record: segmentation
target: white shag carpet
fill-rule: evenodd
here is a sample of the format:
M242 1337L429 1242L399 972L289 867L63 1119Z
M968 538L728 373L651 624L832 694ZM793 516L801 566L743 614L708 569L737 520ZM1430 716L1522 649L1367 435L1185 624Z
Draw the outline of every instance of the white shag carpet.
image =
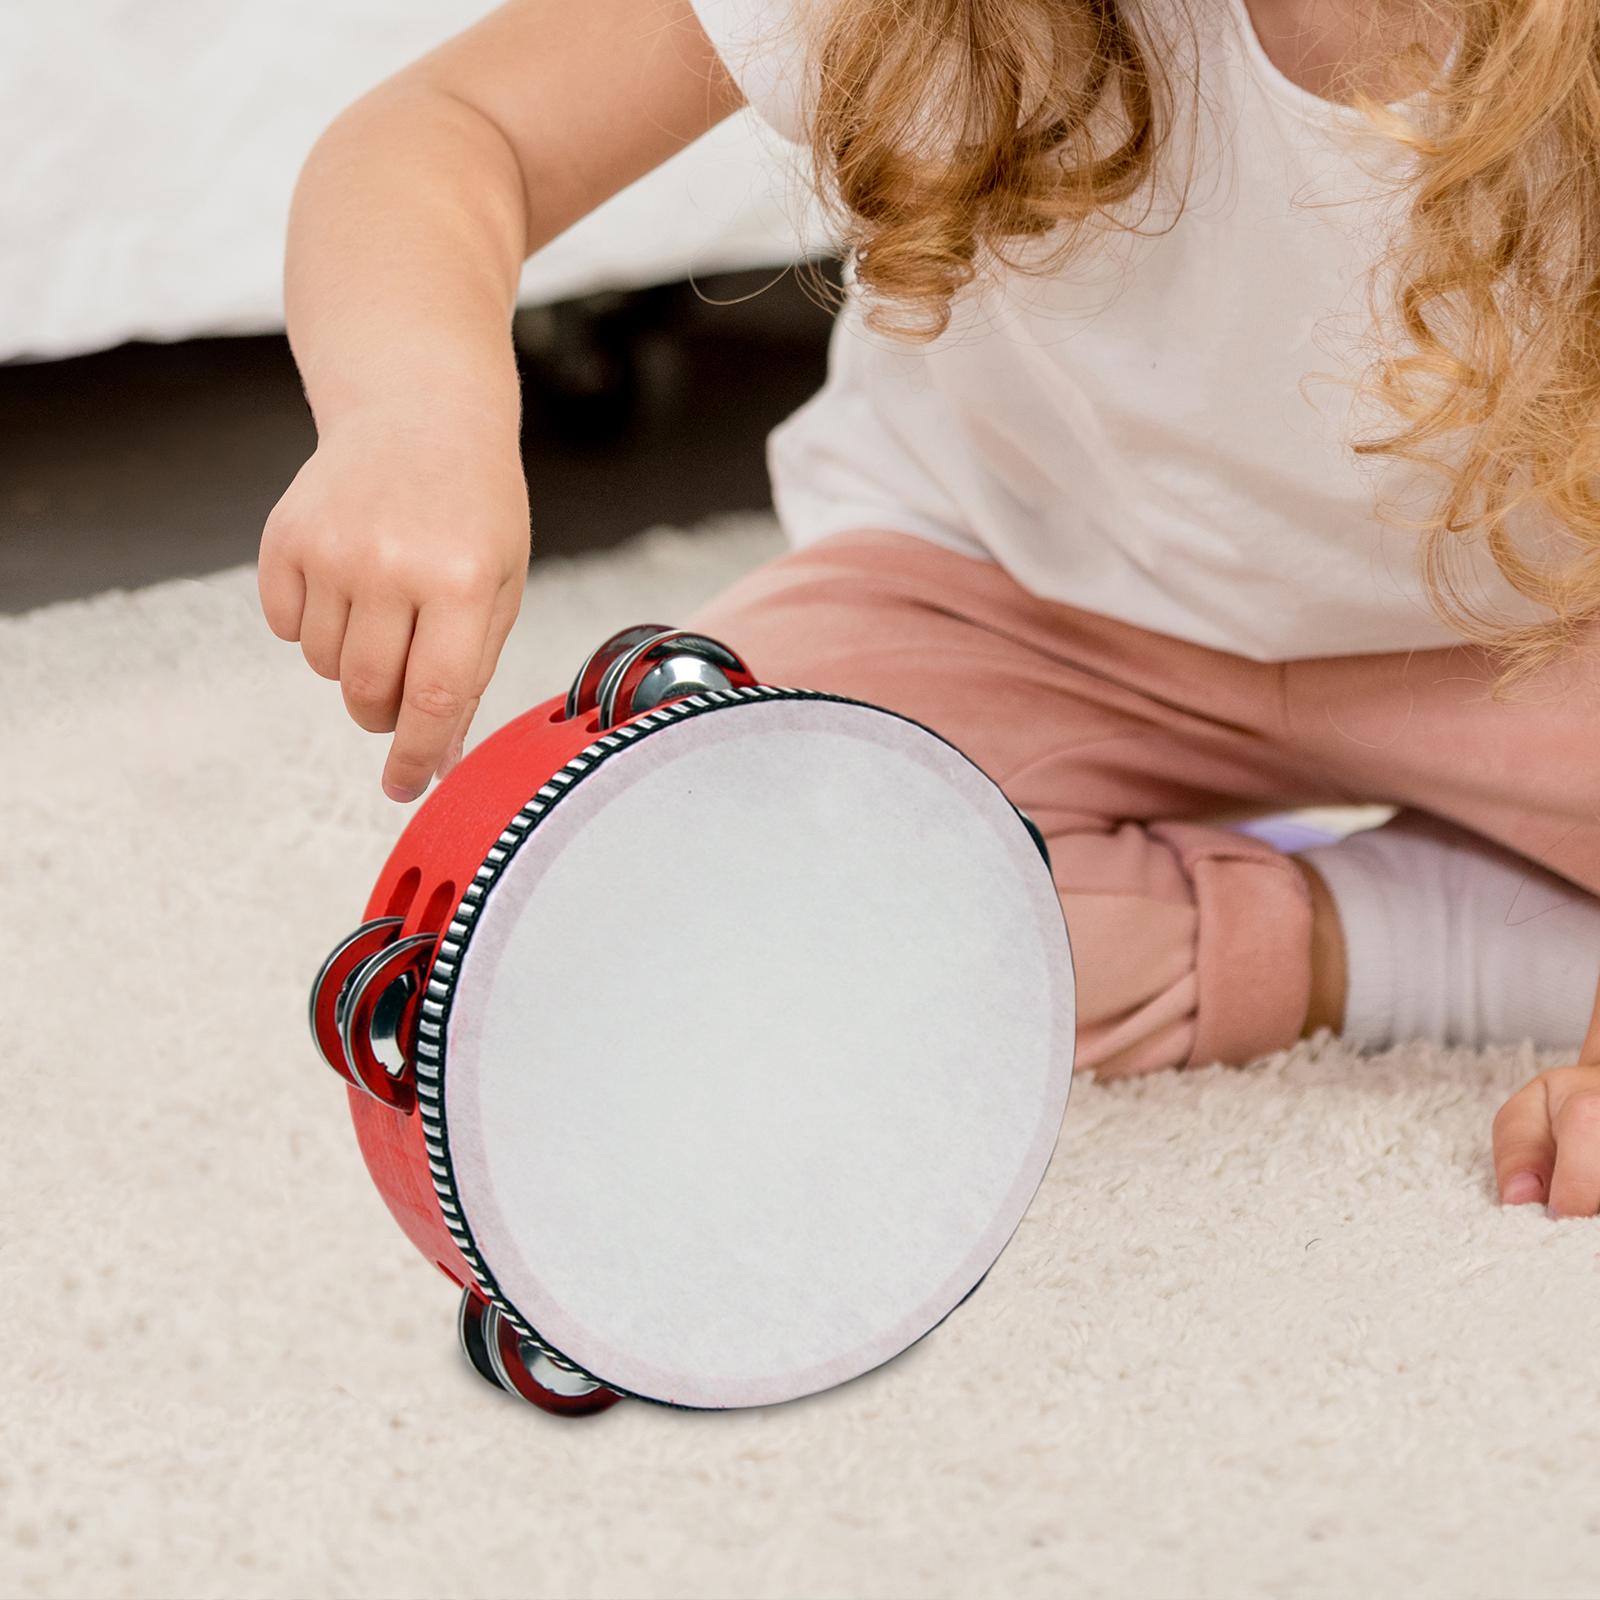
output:
M353 925L403 818L377 787L384 747L261 621L249 569L0 620L0 967L4 988L4 1113L0 1120L0 1594L11 1596L1353 1596L1575 1596L1600 1594L1600 1224L1494 1204L1487 1147L1491 1113L1536 1068L1533 1056L1408 1049L1361 1061L1325 1039L1259 1064L1099 1086L1080 1074L1053 1167L1026 1221L981 1290L931 1337L879 1372L813 1400L754 1412L697 1415L629 1403L577 1424L550 1419L484 1386L457 1355L450 1286L408 1246L364 1174L338 1082L311 1052L304 1020L307 987L327 948ZM769 521L746 518L687 535L656 529L615 554L541 568L480 720L485 731L560 688L592 644L623 623L676 616L779 545Z

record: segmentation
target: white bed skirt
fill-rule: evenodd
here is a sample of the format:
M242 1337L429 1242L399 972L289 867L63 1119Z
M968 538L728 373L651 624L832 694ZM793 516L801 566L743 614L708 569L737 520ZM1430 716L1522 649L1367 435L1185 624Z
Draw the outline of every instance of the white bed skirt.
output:
M482 0L185 0L65 0L62 4L0 6L0 359L53 359L140 338L157 340L281 329L281 244L292 186L306 152L333 115L374 83L489 9ZM800 153L744 113L731 119L568 231L527 264L522 287L523 304L546 303L599 289L629 288L739 268L781 267L826 245L803 181Z

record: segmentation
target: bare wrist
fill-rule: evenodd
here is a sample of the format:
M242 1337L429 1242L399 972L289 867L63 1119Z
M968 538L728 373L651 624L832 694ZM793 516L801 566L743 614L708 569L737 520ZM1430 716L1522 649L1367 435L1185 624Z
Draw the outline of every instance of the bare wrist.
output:
M342 395L335 401L319 399L311 402L320 444L336 438L358 437L400 440L413 436L432 441L446 436L469 437L479 444L517 449L520 429L520 403L515 384L506 389L484 384L453 387L440 384L417 385L398 383L388 392Z

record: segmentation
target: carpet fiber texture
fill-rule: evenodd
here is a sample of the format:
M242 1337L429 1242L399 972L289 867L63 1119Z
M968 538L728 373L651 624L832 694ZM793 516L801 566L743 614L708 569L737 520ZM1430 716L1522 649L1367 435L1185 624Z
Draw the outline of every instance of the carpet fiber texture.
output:
M4 974L4 1115L0 1122L0 1594L7 1596L1572 1596L1600 1594L1600 1223L1496 1206L1487 1157L1491 1115L1547 1059L1410 1048L1361 1060L1325 1037L1258 1064L1099 1086L1080 1074L1053 1165L1029 1215L979 1293L932 1336L880 1371L807 1402L711 1415L627 1403L579 1424L550 1419L484 1386L456 1352L451 1287L406 1244L365 1174L339 1084L311 1052L305 992L326 950L353 925L405 815L377 787L385 741L355 729L339 697L260 621L250 569L53 607L0 623L0 973ZM479 721L485 731L560 688L594 642L631 621L675 617L780 545L769 521L748 518L684 534L655 529L616 553L540 569Z

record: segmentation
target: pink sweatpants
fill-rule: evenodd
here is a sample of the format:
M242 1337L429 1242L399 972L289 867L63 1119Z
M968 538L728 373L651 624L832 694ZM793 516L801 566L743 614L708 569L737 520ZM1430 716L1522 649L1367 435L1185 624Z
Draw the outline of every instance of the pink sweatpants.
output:
M1219 824L1217 818L1314 805L1389 804L1423 810L1493 839L1594 893L1600 888L1600 676L1589 657L1573 657L1510 702L1491 700L1492 666L1477 647L1262 663L1192 644L1032 595L1000 568L900 532L864 529L788 551L737 580L684 623L737 649L763 681L840 693L910 716L948 739L985 770L1046 835L1070 933L1078 981L1079 1063L1102 1077L1215 1062L1242 1063L1297 1039L1309 1000L1311 904L1300 870L1272 846Z

